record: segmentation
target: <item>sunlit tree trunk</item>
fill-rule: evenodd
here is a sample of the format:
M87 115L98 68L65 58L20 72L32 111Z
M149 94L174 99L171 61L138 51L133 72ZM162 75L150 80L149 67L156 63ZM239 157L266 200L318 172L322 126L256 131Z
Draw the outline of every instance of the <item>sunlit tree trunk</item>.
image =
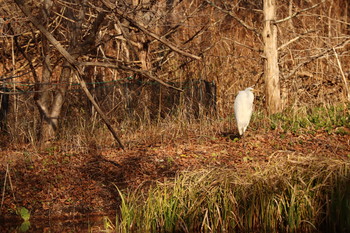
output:
M278 58L277 35L277 27L274 23L276 16L276 0L264 0L264 27L263 32L264 48L265 62L264 66L266 90L266 101L267 107L269 114L273 114L281 111L281 101L280 92L279 73Z

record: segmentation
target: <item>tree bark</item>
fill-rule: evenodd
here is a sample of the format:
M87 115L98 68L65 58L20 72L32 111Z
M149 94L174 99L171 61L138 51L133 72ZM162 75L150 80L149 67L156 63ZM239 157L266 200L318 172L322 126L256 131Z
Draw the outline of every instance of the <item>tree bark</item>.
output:
M269 114L273 114L281 111L281 102L280 89L279 74L278 57L277 34L277 27L274 23L276 18L276 0L264 0L264 27L262 35L263 36L264 44L265 63L264 65L266 92L266 101L267 109Z
M36 102L39 109L42 120L39 138L40 138L40 142L45 143L49 142L55 138L58 127L58 120L61 113L62 108L64 101L66 90L65 84L62 87L58 88L55 92L51 98L49 90L44 90L44 92L41 96ZM71 73L71 69L68 67L63 67L61 72L61 77L64 78L68 77Z
M42 39L43 55L43 67L42 74L40 80L35 80L36 84L36 90L34 98L37 106L39 110L41 118L41 123L39 133L39 141L43 143L51 142L56 136L56 132L58 128L58 119L61 112L62 107L66 90L66 86L61 86L54 92L48 89L48 85L40 85L43 83L50 83L52 74L52 69L51 62L49 41L43 35ZM43 5L42 12L42 18L44 22L45 27L48 27L50 10L53 3L49 0L45 0ZM60 79L63 80L70 75L71 71L67 66L63 66Z

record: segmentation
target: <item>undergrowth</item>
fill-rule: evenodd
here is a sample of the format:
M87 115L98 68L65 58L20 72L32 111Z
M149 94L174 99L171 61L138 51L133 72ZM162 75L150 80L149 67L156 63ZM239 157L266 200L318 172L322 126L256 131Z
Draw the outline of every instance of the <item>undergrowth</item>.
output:
M327 106L309 108L305 107L301 108L290 108L280 113L270 116L266 116L265 112L257 110L254 112L249 126L247 130L250 131L250 135L254 135L254 132L276 130L280 130L284 132L291 132L296 134L313 133L319 131L324 131L330 134L333 133L345 135L349 135L350 123L350 104L346 105ZM128 130L128 124L124 124L124 131L123 139L131 144L135 143L139 143L151 145L153 144L173 142L177 140L183 141L194 135L199 139L208 139L216 137L224 133L237 135L238 133L233 113L224 118L207 116L197 119L183 115L169 116L167 118L154 122L145 123L132 130Z
M137 120L130 118L114 125L114 127L125 144L126 148L131 148L136 145L149 145L162 144L185 141L194 136L200 141L214 138L224 134L234 135L238 134L233 112L228 114L223 118L219 116L211 115L204 115L199 118L194 118L192 114L180 110L173 115L169 115L164 118L160 118L152 121L149 117L142 118L138 116ZM318 131L324 131L330 134L333 133L345 135L349 134L350 124L350 105L343 105L312 107L299 107L289 108L278 114L267 116L265 112L258 109L254 111L250 124L247 130L251 136L262 131L279 130L283 132L291 132L297 134L301 134L308 133L312 134ZM66 121L62 127L59 139L62 145L68 144L69 146L73 145L82 149L92 147L101 148L117 146L114 139L101 120L95 118L92 125L84 118L76 118L76 121Z
M118 190L122 201L115 227L117 232L320 232L346 232L350 227L350 163L327 158L303 157L291 154L272 157L269 164L263 167L257 164L247 169L213 169L181 173L173 181L154 185L146 194L142 189L130 192Z
M110 120L126 148L131 148L136 145L150 145L167 143L171 143L177 141L184 141L196 134L197 139L203 141L217 137L224 134L234 135L238 134L236 124L234 117L233 108L225 113L225 116L220 116L213 113L206 115L200 113L198 118L194 117L195 114L183 106L170 114L163 117L152 119L149 114L137 115L126 117L121 121L117 116L110 116ZM269 116L258 106L253 113L251 121L247 130L251 136L256 132L276 130L298 134L310 133L312 134L318 131L324 131L330 134L334 133L344 135L349 134L350 124L350 104L326 105L313 107L307 106L297 106L286 108L283 112ZM87 150L92 147L97 148L104 148L109 147L114 148L117 146L113 137L103 122L98 116L90 117L84 115L84 113L78 113L72 117L68 116L65 120L61 122L59 132L56 140L64 147L76 150ZM31 121L26 120L14 127L9 127L9 134L13 143L31 143L34 147L39 144L37 136L38 124L35 124ZM16 134L16 130L21 132Z
M257 112L253 118L252 122L255 128L262 126L261 122L265 122L263 124L266 130L275 130L280 129L286 132L299 133L297 132L303 133L307 132L311 133L315 131L322 130L330 133L345 134L349 133L343 128L350 128L350 104L340 104L342 105L326 106L322 106L310 108L311 107L299 107L289 108L285 109L282 113L278 113L266 118L262 112ZM254 120L258 122L254 123Z

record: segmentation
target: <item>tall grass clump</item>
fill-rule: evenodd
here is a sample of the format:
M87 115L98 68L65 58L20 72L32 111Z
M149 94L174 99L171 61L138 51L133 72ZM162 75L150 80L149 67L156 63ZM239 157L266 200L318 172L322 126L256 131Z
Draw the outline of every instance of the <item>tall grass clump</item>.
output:
M120 191L122 201L119 215L117 219L117 230L121 232L320 232L346 232L350 227L350 182L349 162L334 160L328 158L302 157L293 155L272 157L268 164L263 166L257 164L245 169L217 168L192 172L185 172L180 174L171 182L159 183L149 188L147 194L141 190L132 192Z

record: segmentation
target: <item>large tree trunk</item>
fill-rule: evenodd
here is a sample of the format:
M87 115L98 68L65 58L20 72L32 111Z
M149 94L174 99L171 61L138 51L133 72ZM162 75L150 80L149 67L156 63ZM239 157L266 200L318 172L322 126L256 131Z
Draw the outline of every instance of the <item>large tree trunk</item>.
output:
M36 101L36 103L40 112L41 118L41 126L39 136L41 142L45 143L49 142L55 138L57 131L58 127L58 120L61 113L62 108L64 101L66 90L67 89L66 85L60 85L54 93L50 93L53 92L44 88L43 87L43 92L40 97ZM71 73L71 69L68 65L68 62L64 62L67 64L62 68L60 80L68 80Z
M52 73L52 69L50 53L50 44L48 40L43 35L42 39L43 57L43 67L42 74L40 80L36 80L36 85L35 102L39 110L41 118L41 126L39 132L39 140L44 143L48 142L55 138L58 125L58 118L61 112L62 106L63 105L66 88L65 86L61 86L54 91L50 90L49 89L47 84L51 82ZM42 12L42 16L45 26L48 27L50 19L49 17L51 9L52 4L51 0L45 0L43 5ZM63 66L61 73L61 80L65 80L65 77L70 75L71 70L67 66Z
M274 23L276 16L276 0L264 0L264 18L263 41L264 39L265 68L264 72L265 72L266 98L267 109L270 115L281 111L281 101L280 92L279 73L278 58L277 35L277 27Z
M47 143L53 140L56 136L59 126L59 119L64 101L67 88L67 82L71 74L71 69L67 61L63 63L59 81L64 84L58 86L55 90L50 89L50 85L44 85L52 82L52 68L50 54L50 43L44 35L42 36L43 58L43 68L40 80L35 80L37 85L36 84L35 102L39 110L41 118L41 126L39 132L39 141L43 143ZM44 0L44 3L42 7L42 17L45 27L49 28L51 8L53 4L51 0ZM79 35L79 26L77 23L76 29L70 36L71 38L70 47L75 47L78 40L76 33Z

